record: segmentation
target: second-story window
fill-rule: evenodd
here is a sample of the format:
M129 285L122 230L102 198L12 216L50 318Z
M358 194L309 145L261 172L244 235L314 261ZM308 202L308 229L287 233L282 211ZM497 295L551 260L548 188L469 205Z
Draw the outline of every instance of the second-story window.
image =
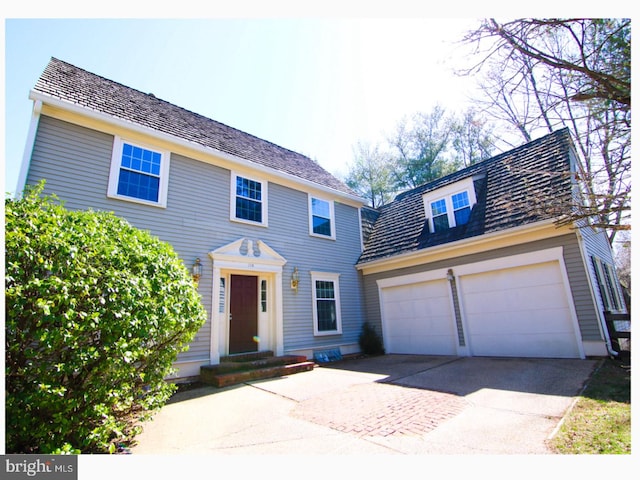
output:
M335 239L334 212L334 207L333 202L315 197L309 195L309 225L310 235L328 238Z
M116 137L114 143L108 192L108 196L156 206L166 206L168 179L168 169L169 157L168 153L139 145Z
M232 219L266 226L266 182L234 174L232 177L232 186L231 217Z

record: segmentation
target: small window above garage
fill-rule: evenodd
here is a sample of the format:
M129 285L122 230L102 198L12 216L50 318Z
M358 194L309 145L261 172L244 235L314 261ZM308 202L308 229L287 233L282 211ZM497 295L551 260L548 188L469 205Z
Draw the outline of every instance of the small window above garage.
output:
M471 210L477 201L473 177L469 178L450 184L438 189L429 192L423 195L423 199L426 218L429 224L429 229L431 233L446 231L451 228L465 224L469 221Z

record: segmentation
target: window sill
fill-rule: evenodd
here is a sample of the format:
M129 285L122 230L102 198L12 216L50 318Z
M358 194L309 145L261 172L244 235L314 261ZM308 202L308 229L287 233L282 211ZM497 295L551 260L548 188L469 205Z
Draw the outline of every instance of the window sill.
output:
M254 226L267 228L268 227L268 223L261 223L248 220L240 219L233 217L229 220L235 223L241 223L241 224Z
M334 331L330 331L322 332L316 331L314 332L314 336L329 336L342 335L342 331L341 330L338 330Z
M166 203L155 202L138 199L134 197L130 197L119 195L108 194L107 197L108 198L142 205L166 209Z

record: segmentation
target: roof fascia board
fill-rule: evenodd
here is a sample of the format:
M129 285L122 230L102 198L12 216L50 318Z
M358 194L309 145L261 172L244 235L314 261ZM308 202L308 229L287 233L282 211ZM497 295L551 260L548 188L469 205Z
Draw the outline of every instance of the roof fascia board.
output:
M136 132L136 133L182 147L188 151L201 154L195 159L213 164L209 157L214 156L228 163L226 167L230 169L256 172L273 178L277 178L286 186L290 186L306 192L321 192L350 206L359 207L367 203L365 199L352 195L300 178L294 175L271 168L213 148L203 146L193 142L128 121L119 119L115 117L44 94L31 90L29 98L35 102L42 102L45 108L49 105L55 109L61 110L77 116L90 118L98 122L110 125L114 127ZM176 154L181 152L173 150Z
M416 251L401 254L356 265L357 269L365 275L383 272L396 269L431 263L437 261L506 247L567 234L575 230L570 226L558 227L553 219L538 222L465 239Z

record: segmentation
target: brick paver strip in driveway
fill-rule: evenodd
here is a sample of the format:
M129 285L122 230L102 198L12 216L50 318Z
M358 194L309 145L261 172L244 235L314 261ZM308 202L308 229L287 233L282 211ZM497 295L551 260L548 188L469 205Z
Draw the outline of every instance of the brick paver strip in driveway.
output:
M346 389L307 399L297 404L292 413L295 417L343 432L362 436L391 436L422 435L434 429L443 422L461 413L468 404L466 400L455 395L444 393L380 383L354 385Z

